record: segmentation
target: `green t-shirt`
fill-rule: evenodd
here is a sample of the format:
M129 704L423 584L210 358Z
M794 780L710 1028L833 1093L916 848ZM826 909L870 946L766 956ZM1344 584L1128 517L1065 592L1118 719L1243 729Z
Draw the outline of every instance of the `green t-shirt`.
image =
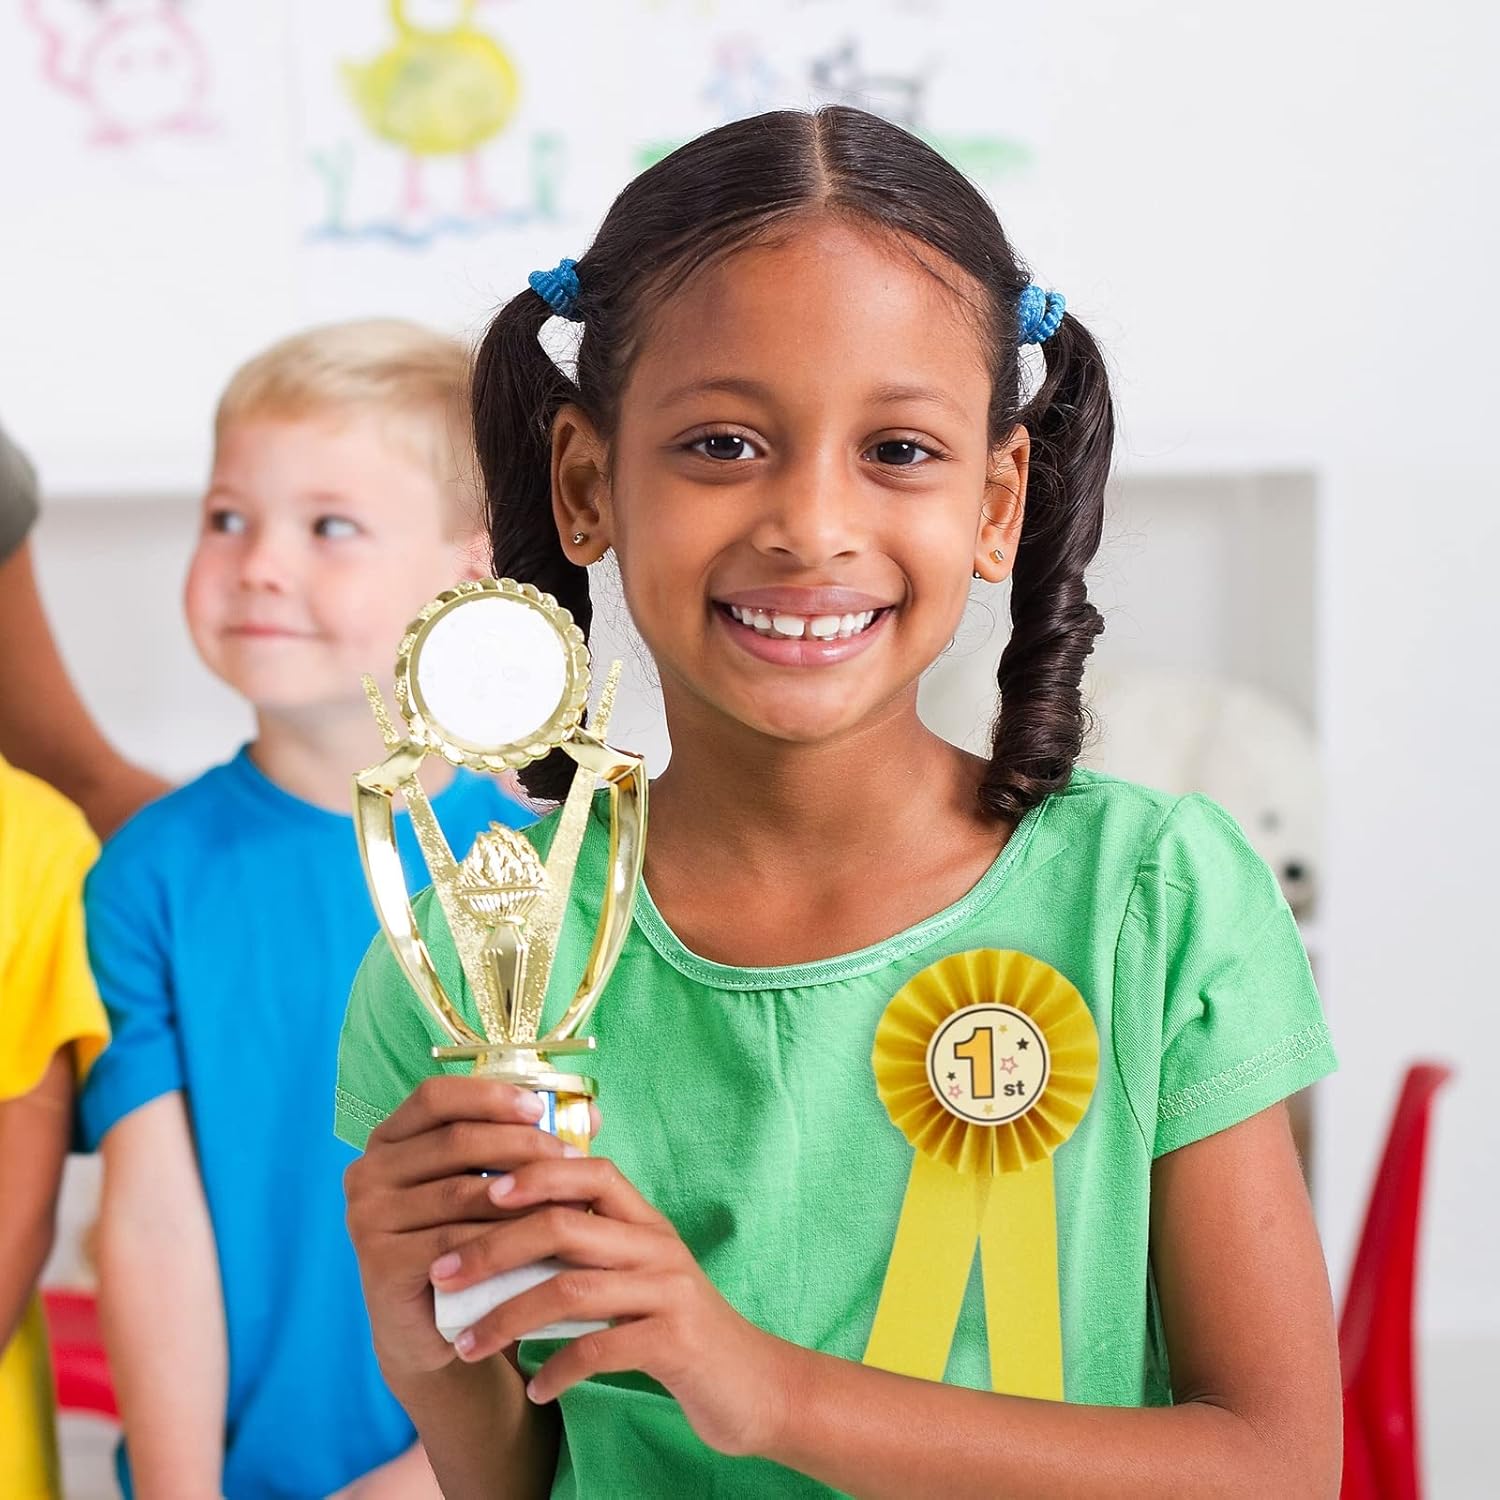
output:
M1235 1124L1331 1071L1335 1063L1300 935L1272 874L1225 811L1199 795L1177 799L1080 769L1067 788L1028 813L980 883L949 908L876 946L832 959L777 968L731 968L694 955L673 935L643 888L620 962L593 1017L604 1126L596 1144L674 1224L717 1289L753 1324L811 1349L859 1361L867 1343L914 1154L880 1104L870 1063L874 1030L888 1000L908 978L945 956L980 947L1021 950L1055 967L1084 995L1099 1033L1099 1078L1085 1118L1055 1156L1064 1383L1069 1402L1115 1405L1164 1404L1172 1399L1148 1256L1150 1177L1153 1158ZM565 1437L554 1497L828 1495L826 1487L765 1460L724 1458L698 1442L674 1401L654 1382L633 1373L587 1381L562 1397ZM341 1044L335 1128L355 1146L434 1069L427 1048L442 1039L380 939L367 956L353 989ZM607 843L599 802L581 856L547 1006L550 1020L577 985L600 906ZM946 1377L950 1384L989 1388L982 1292L975 1269L965 1298ZM425 892L418 912L448 989L474 1014L438 905ZM520 1353L529 1372L557 1346L527 1342ZM526 831L544 852L556 820Z

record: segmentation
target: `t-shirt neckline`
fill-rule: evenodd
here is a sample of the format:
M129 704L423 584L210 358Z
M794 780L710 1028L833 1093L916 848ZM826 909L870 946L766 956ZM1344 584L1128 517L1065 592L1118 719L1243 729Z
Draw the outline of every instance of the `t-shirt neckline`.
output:
M991 900L1022 856L1051 797L1026 811L999 854L974 886L947 907L884 940L846 954L783 966L745 967L722 964L695 953L685 945L662 917L643 879L636 892L635 923L661 958L689 978L719 990L760 991L796 989L851 979L894 964L930 945L961 925Z

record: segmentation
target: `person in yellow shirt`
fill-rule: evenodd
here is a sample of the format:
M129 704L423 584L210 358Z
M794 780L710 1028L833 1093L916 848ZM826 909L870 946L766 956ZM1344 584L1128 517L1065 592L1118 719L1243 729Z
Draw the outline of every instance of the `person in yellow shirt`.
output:
M89 970L84 937L82 883L98 849L83 815L52 787L0 758L0 1199L6 1210L0 1217L0 1494L8 1500L57 1500L60 1494L46 1331L35 1286L52 1243L57 1192L70 1139L74 1090L107 1041L108 1025Z

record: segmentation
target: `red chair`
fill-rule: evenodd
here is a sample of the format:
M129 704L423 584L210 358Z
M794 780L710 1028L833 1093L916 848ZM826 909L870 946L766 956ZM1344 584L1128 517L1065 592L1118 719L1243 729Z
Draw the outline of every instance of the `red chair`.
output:
M86 1412L118 1420L118 1408L102 1340L96 1298L89 1292L44 1289L41 1296L49 1333L58 1411Z
M1434 1093L1452 1076L1449 1067L1431 1063L1414 1065L1407 1070L1373 1188L1340 1319L1339 1338L1344 1397L1344 1463L1340 1500L1418 1500L1421 1494L1413 1370L1413 1313L1417 1242L1427 1135Z

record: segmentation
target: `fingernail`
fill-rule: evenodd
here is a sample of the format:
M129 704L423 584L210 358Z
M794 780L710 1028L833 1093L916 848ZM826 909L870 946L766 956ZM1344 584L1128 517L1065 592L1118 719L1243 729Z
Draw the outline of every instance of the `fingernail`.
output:
M442 1256L432 1263L430 1267L430 1279L435 1280L445 1279L455 1274L461 1265L461 1256L455 1252L450 1252Z
M512 1191L515 1185L515 1177L510 1174L505 1174L491 1180L487 1189L488 1195L492 1201L498 1202Z
M535 1403L539 1403L540 1399L537 1392L537 1388L535 1379L527 1384L526 1388L526 1392L528 1399Z
M454 1342L455 1349L462 1356L466 1356L472 1352L477 1342L477 1337L473 1329L466 1329L458 1335Z
M579 1158L584 1156L585 1152L578 1148L570 1144L564 1144L562 1150L564 1156L571 1158Z
M524 1116L534 1121L539 1120L543 1117L545 1110L543 1103L535 1093L526 1093L521 1100L519 1105L520 1111Z

